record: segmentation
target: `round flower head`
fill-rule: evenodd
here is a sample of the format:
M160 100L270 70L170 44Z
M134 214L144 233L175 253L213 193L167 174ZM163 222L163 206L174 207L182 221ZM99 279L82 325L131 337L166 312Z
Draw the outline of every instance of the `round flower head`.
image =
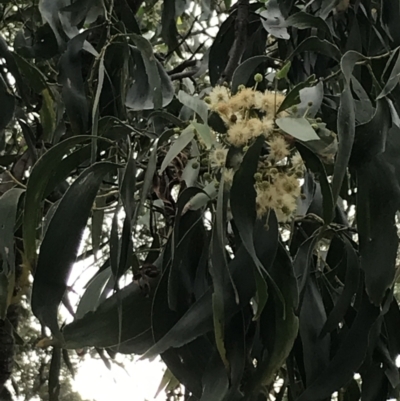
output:
M224 167L225 165L228 149L222 147L214 150L210 153L210 161L211 167L217 168Z
M211 106L215 106L219 103L225 102L223 103L225 103L229 101L230 95L228 89L224 86L215 86L212 90L209 95L210 100L210 104Z
M232 96L229 103L233 110L236 111L243 110L247 110L251 108L255 105L255 91L254 91L250 88L244 88L239 92Z
M264 130L262 121L258 118L249 118L251 119L247 120L246 127L249 131L250 138L248 139L256 138L261 135L263 134Z
M289 156L290 152L289 151L288 146L285 140L282 136L273 136L268 142L268 143L270 150L268 157L269 160L273 160L276 162L281 160L288 156Z
M262 97L258 97L257 100L256 108L268 114L275 116L276 112L279 108L285 98L286 97L282 94L277 92L266 91L263 95Z
M241 121L229 127L227 139L232 145L238 147L246 145L251 136L250 130L247 127L246 121Z
M274 121L272 117L271 119L271 116L266 115L268 116L263 117L261 121L264 134L267 136L268 136L273 132L274 126Z

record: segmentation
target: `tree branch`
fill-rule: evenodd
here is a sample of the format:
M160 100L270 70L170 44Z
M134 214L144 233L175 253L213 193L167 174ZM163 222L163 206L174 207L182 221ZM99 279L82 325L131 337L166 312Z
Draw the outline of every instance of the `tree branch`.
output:
M230 82L232 78L233 74L239 63L245 49L247 38L248 16L249 0L238 0L237 13L235 25L235 40L233 44L230 52L231 54L228 62L219 80L219 83Z

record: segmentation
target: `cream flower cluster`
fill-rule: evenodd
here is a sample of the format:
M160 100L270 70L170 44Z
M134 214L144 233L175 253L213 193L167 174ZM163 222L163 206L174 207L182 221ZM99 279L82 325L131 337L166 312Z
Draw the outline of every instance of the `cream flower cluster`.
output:
M255 175L256 203L257 214L260 218L267 215L271 209L275 210L279 222L288 222L293 216L296 209L296 203L301 191L299 179L303 177L304 165L300 155L291 148L286 136L275 124L278 110L284 99L284 95L280 93L267 91L263 93L252 88L241 88L237 93L232 95L229 89L224 86L215 86L207 99L210 109L219 114L227 128L227 135L219 135L227 145L241 148L245 151L258 136L264 136L269 152L260 159L258 170ZM211 152L210 157L211 168L223 168L224 181L229 185L233 181L234 170L224 168L227 154L229 149L222 147ZM279 117L288 113L284 112L279 114Z

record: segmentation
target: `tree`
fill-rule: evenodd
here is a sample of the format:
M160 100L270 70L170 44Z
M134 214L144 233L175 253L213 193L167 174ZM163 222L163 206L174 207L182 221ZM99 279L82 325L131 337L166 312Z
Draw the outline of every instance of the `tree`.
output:
M59 374L62 356L70 350L92 347L111 358L117 353L138 354L147 358L160 354L168 369L164 380L169 389L181 382L186 400L349 400L385 400L399 397L399 371L395 363L399 352L400 309L394 294L398 240L396 223L400 197L399 130L400 2L364 0L269 0L265 3L240 0L236 3L120 0L42 1L1 2L0 72L1 210L0 375L2 387L11 374L20 299L31 292L31 309L43 327L40 345L51 350L49 390L51 400L59 399ZM58 312L61 302L68 307L69 276L76 260L94 255L98 271L89 282L70 324L64 324ZM79 255L82 238L88 240L83 253Z

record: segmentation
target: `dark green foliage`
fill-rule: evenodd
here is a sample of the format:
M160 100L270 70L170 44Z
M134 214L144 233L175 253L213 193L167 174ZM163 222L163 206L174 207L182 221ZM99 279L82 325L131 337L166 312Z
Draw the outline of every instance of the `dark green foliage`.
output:
M149 358L160 355L176 379L185 386L191 401L265 401L270 396L277 400L328 401L336 391L343 401L398 399L400 378L395 362L400 352L400 311L395 295L398 242L397 213L400 207L400 49L400 6L398 1L271 0L259 3L242 0L232 7L201 0L202 15L195 15L181 1L165 0L161 2L105 1L102 8L94 0L63 2L17 2L19 9L0 28L12 23L12 33L0 38L0 212L1 247L0 296L1 328L11 323L5 318L29 283L21 272L29 268L33 276L31 308L36 316L53 334L48 386L51 401L59 399L62 358L68 366L68 350L94 346L101 353L134 353ZM209 85L229 85L233 94L240 94L241 86L287 94L273 112L274 132L282 134L292 153L296 149L306 165L295 217L286 223L273 208L260 218L256 204L260 168L271 168L271 146L262 134L244 146L230 146L226 132L238 116L230 109L225 126L220 110L208 108ZM99 268L88 283L77 307L73 306L74 321L60 327L58 306L68 305L69 279L83 241L92 237L85 250ZM195 31L213 11L226 17L209 43ZM9 362L13 343L0 344L0 354ZM213 149L228 153L221 165L213 157ZM10 373L0 366L0 390ZM266 116L255 107L248 112L255 120ZM278 175L286 165L275 163ZM233 168L236 174L231 178L225 168Z

